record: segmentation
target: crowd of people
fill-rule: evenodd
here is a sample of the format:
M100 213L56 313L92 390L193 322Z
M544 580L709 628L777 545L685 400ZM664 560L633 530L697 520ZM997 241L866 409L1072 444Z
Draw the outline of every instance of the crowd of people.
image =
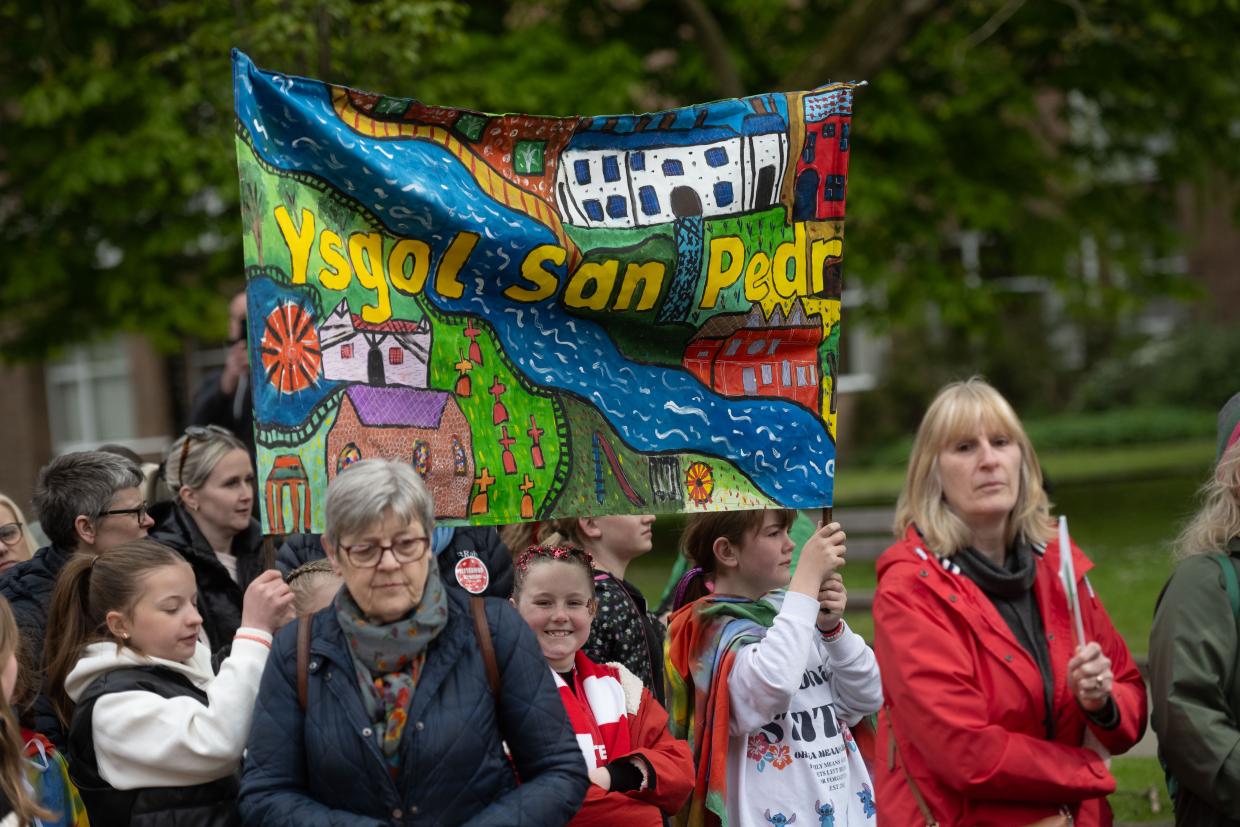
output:
M1012 406L984 380L947 385L930 404L917 431L897 507L894 542L878 560L872 647L845 622L847 536L838 522L819 523L798 550L788 533L798 514L782 509L693 513L682 532L684 566L666 614L655 614L626 575L632 561L653 549L652 515L587 516L548 522L532 542L490 527L436 526L433 497L411 465L378 459L357 462L337 475L326 490L323 533L265 538L255 518L252 447L225 426L193 425L172 444L155 477L121 449L71 453L53 459L38 475L32 509L49 543L36 551L21 507L0 495L0 782L0 827L12 825L667 825L1110 825L1111 757L1129 750L1144 734L1149 699L1179 825L1240 825L1240 393L1220 411L1218 456L1199 511L1175 543L1180 561L1158 602L1150 643L1149 688L1089 582L1089 557L1055 528L1036 452Z

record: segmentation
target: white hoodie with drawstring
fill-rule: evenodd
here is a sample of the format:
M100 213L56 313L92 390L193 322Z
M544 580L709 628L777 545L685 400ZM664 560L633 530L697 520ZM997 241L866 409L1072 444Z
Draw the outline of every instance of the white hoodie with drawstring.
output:
M92 716L92 732L99 775L116 790L152 787L188 786L208 783L236 771L248 737L260 681L270 650L271 634L258 629L242 627L217 675L213 672L210 648L200 640L192 657L183 663L143 655L113 642L90 643L65 680L66 693L75 704L93 681L110 671L127 668L157 666L182 674L207 695L207 704L192 696L165 698L149 691L133 690L106 694L97 699Z

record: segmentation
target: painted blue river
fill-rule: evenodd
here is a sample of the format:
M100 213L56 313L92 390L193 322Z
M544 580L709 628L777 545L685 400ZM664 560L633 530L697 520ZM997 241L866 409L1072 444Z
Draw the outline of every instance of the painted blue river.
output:
M423 141L381 141L360 136L345 127L333 112L326 87L318 82L259 71L245 55L234 51L234 81L237 116L263 159L277 168L312 173L360 202L396 235L420 238L433 248L432 274L450 239L463 229L482 235L460 276L467 289L459 300L441 296L427 284L426 296L445 311L481 315L493 326L509 358L533 383L571 393L593 404L628 445L641 452L694 452L729 459L769 497L792 508L828 506L832 500L835 449L823 423L803 408L773 399L729 399L714 393L686 371L636 363L623 358L601 327L566 313L552 298L538 304L516 303L501 294L510 285L530 286L520 275L520 262L534 245L558 243L548 228L489 199L455 158L439 146ZM563 284L565 267L552 268Z

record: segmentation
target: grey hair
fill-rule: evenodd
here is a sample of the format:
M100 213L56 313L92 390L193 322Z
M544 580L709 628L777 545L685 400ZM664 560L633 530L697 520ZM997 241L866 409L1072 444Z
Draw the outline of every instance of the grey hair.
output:
M248 453L246 446L232 433L216 425L189 429L169 447L165 462L165 478L177 499L182 486L198 489L206 483L217 464L230 452L239 449Z
M110 507L115 496L122 489L141 487L144 478L140 468L131 461L119 455L96 451L67 453L55 458L40 470L33 498L33 506L44 532L53 543L63 548L75 548L79 539L74 524L77 516L84 515L94 520Z
M411 465L383 459L370 459L354 463L339 473L328 486L325 504L325 537L329 543L338 542L341 537L365 531L389 510L402 520L420 522L429 539L434 527L434 508L432 495Z

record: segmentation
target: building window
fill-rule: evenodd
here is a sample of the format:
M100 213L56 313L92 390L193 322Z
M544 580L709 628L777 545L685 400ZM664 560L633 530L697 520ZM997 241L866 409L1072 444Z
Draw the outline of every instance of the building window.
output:
M654 216L659 214L660 210L660 206L657 194L653 187L648 185L640 187L638 193L641 204L642 212L648 216Z
M707 163L710 167L719 167L724 166L727 162L727 156L726 149L722 147L714 147L705 151L704 156Z
M617 219L627 217L628 211L626 199L623 196L613 195L607 197L607 213L609 217Z
M768 356L773 356L780 343L780 338L773 338L770 344L767 349L766 354Z
M588 218L593 221L602 221L604 218L602 207L600 203L597 199L589 199L582 202L582 206Z
M825 180L823 191L823 201L843 201L845 198L845 177L841 175L828 175Z
M791 365L789 361L785 359L781 363L781 381L784 387L792 387L792 380Z
M798 366L796 370L797 383L798 387L806 387L809 383L805 366Z
M662 171L665 176L681 176L684 174L682 161L674 159L668 159L663 162L662 167Z
M590 184L591 178L588 158L574 161L574 172L578 184L583 185Z
M833 138L836 134L836 124L833 122L825 122L820 130L824 138Z
M604 156L602 160L602 165L605 182L614 182L620 180L620 175L617 157L613 155L609 156Z
M418 439L415 443L412 454L412 464L416 472L425 480L429 475L431 471L431 461L430 448L429 444L426 440Z
M747 348L746 353L751 356L759 354L763 350L766 345L766 341L765 338L760 338L751 342Z
M849 140L850 125L846 123L842 125L841 135L839 145L839 150L843 152L848 150Z
M715 182L714 187L713 186L716 205L719 207L724 207L729 205L733 202L734 196L732 183L727 181Z
M697 354L697 358L702 359L706 359L710 357L710 350L700 350Z
M61 358L49 365L46 373L48 414L53 453L93 448L99 443L109 441L132 442L137 436L136 416L133 399L130 355L123 338L117 337L94 345L73 347Z
M466 476L468 473L466 453L462 441L458 435L453 435L451 439L451 447L454 465L454 476Z
M806 135L806 140L801 157L802 163L809 165L813 164L815 156L815 147L817 135L811 132Z
M336 472L339 473L349 466L356 462L361 460L362 457L359 449L355 443L350 442L340 451L337 461Z
M404 351L398 347L389 347L388 359L390 365L402 365L403 363Z
M755 370L751 367L746 367L742 369L742 382L744 393L752 395L757 393L757 387Z
M354 350L353 343L341 344L340 353L341 359L352 359L354 355Z
M731 357L735 355L739 349L741 344L741 340L733 338L729 343L724 355L727 357Z
M773 383L773 373L771 364L767 363L762 363L761 368L762 384L769 385Z
M629 168L633 171L645 171L645 156L644 151L635 151L630 154L629 159Z

